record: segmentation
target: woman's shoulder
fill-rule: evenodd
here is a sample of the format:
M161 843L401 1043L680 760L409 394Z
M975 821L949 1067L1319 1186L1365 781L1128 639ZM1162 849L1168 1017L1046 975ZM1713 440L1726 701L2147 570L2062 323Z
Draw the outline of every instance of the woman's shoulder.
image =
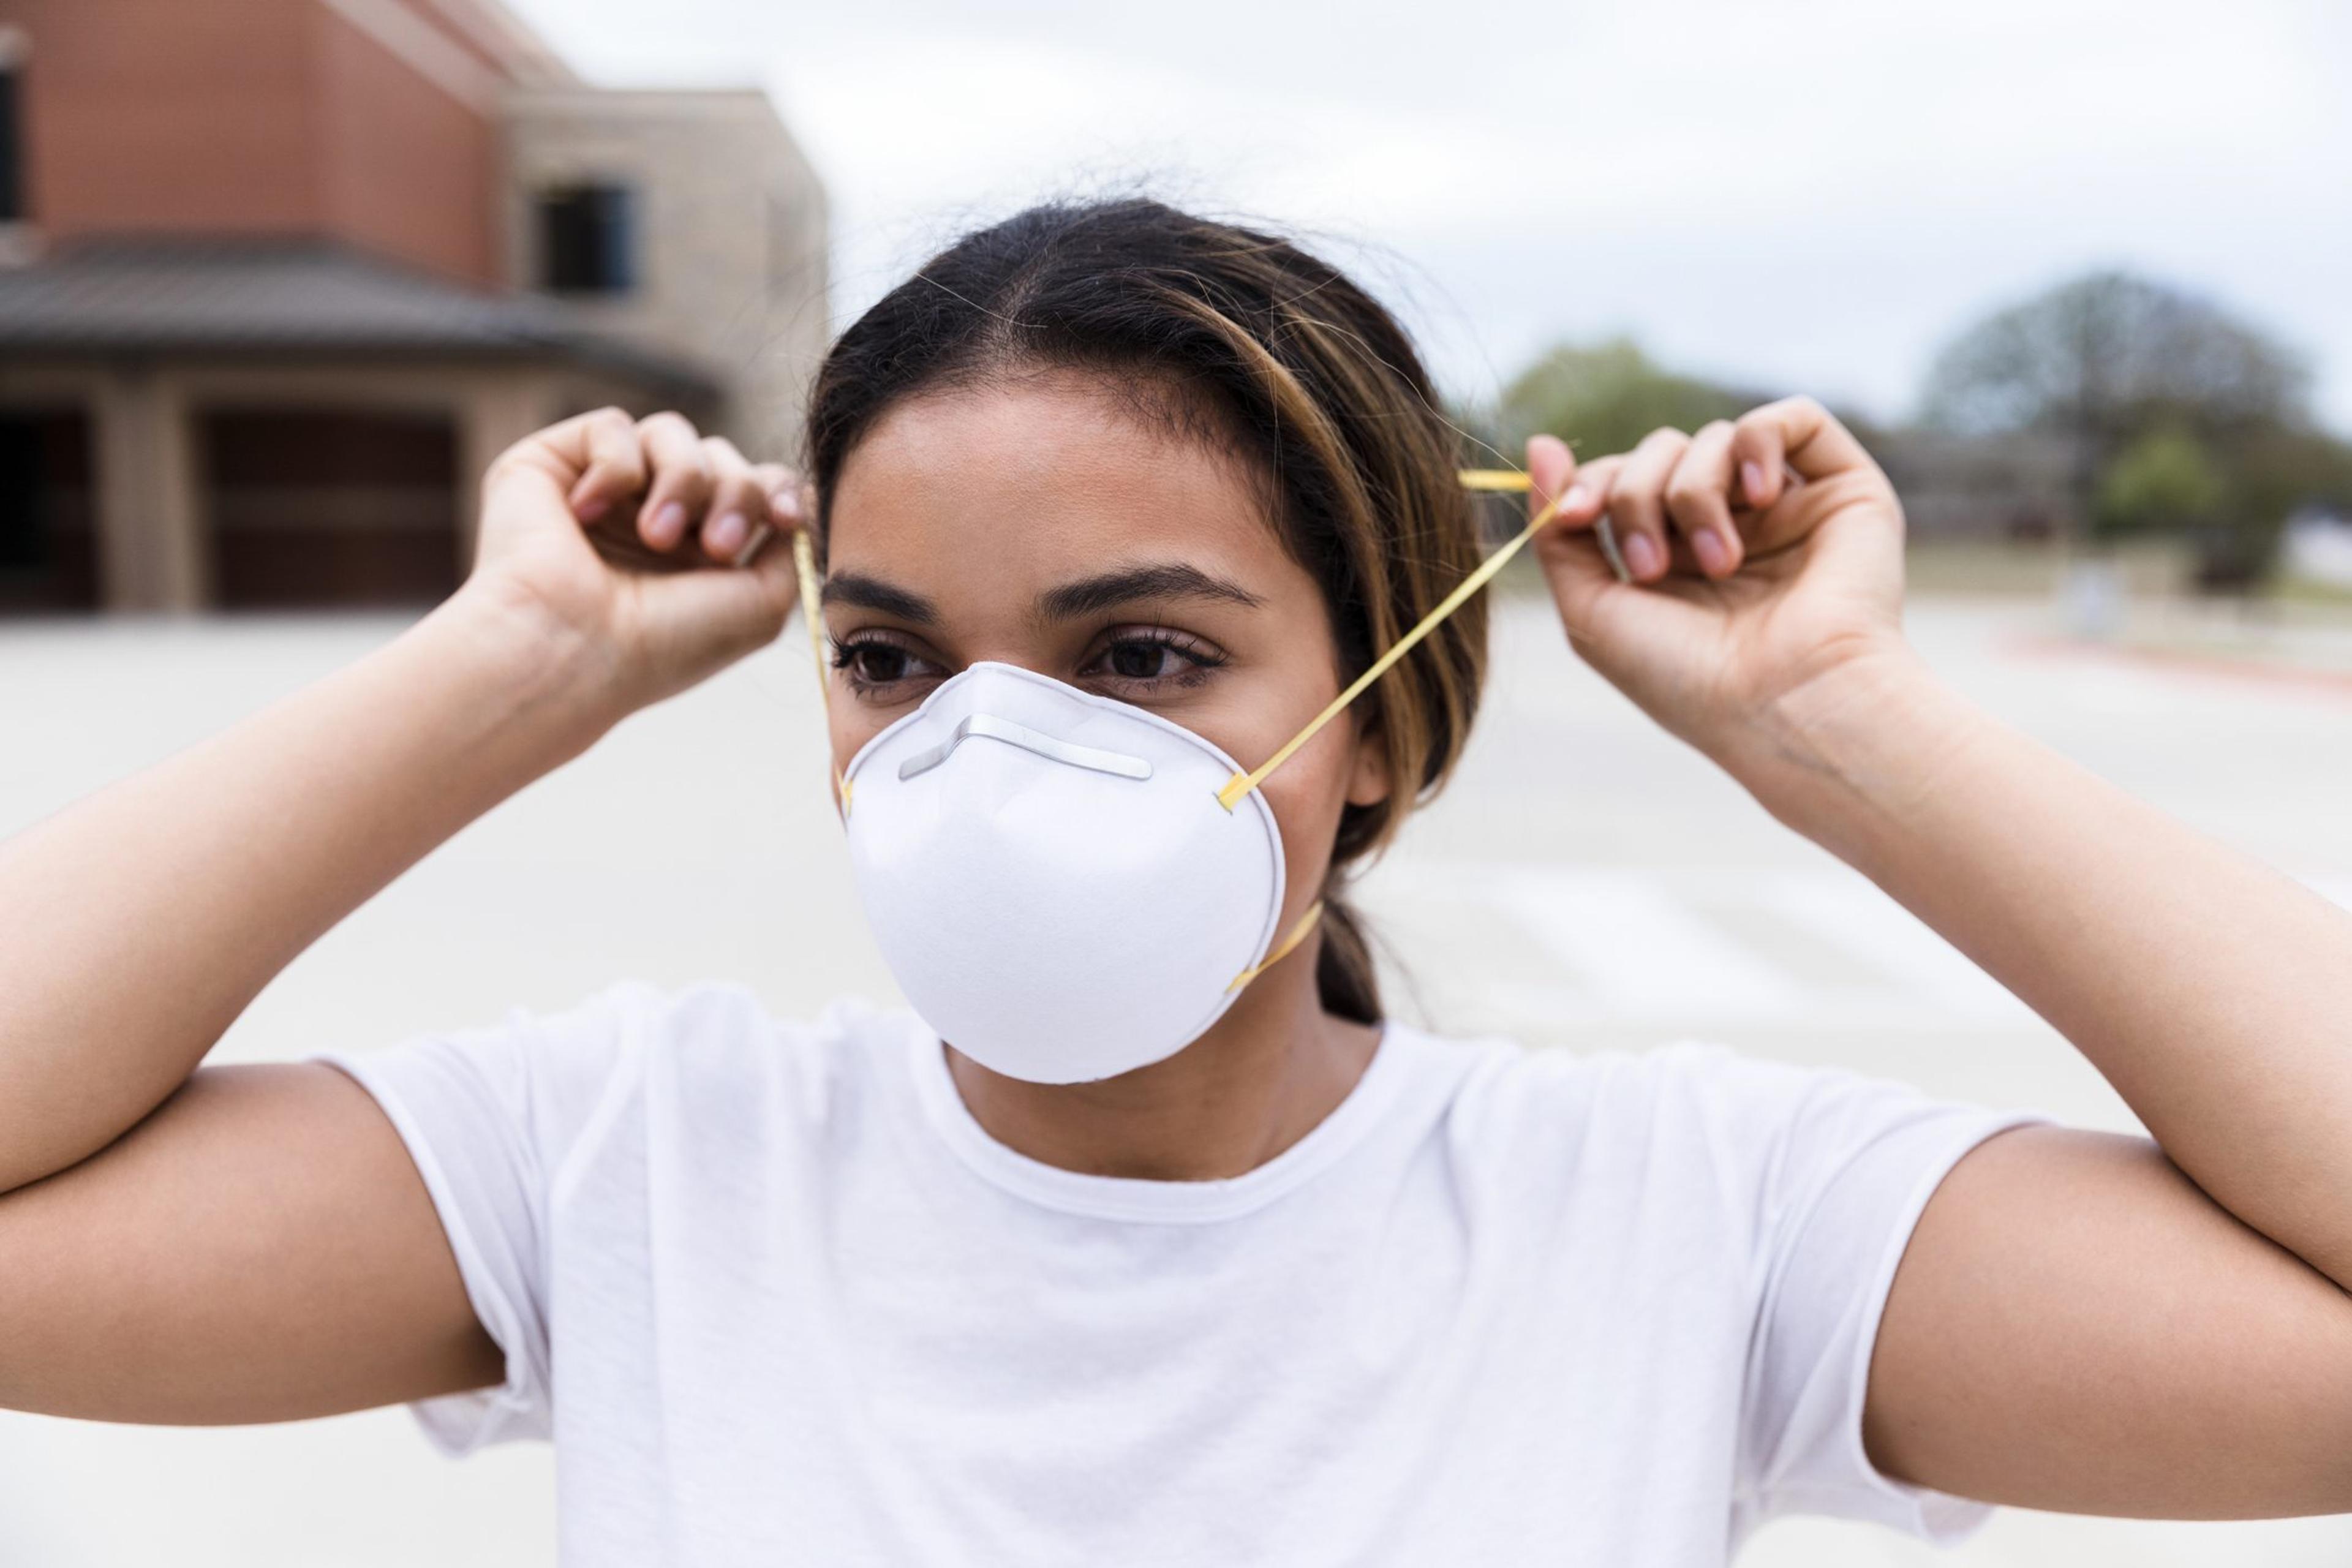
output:
M910 1015L855 998L835 999L810 1018L781 1017L751 987L713 981L669 989L631 980L608 986L569 1006L543 1012L518 1006L498 1024L425 1034L382 1049L329 1058L387 1104L414 1109L415 1114L509 1124L553 1160L617 1126L666 1122L695 1127L698 1135L732 1128L758 1141L793 1127L837 1120L873 1101L879 1087L904 1079L903 1064L920 1029Z
M1709 1042L1686 1040L1638 1048L1582 1049L1560 1045L1536 1046L1502 1038L1444 1039L1417 1031L1402 1031L1418 1053L1455 1056L1460 1078L1448 1105L1448 1120L1458 1142L1502 1160L1518 1152L1549 1163L1570 1162L1587 1168L1596 1162L1640 1167L1681 1156L1712 1167L1727 1162L1753 1166L1780 1158L1791 1144L1852 1144L1917 1119L1980 1111L1933 1099L1915 1086L1841 1068L1801 1064L1751 1055Z
M1640 1047L1587 1047L1531 1042L1501 1035L1450 1035L1391 1023L1388 1038L1429 1063L1451 1060L1463 1080L1463 1092L1497 1109L1522 1107L1544 1114L1567 1107L1653 1103L1678 1099L1735 1097L1801 1090L1805 1086L1850 1077L1840 1069L1806 1067L1742 1052L1720 1044L1689 1038Z
M531 1020L523 1037L558 1070L569 1068L593 1075L660 1078L671 1091L719 1097L753 1092L835 1093L872 1075L885 1062L898 1063L923 1031L912 1014L855 996L836 997L808 1016L780 1012L750 985L730 981L707 981L669 988L632 981L611 985L562 1014Z

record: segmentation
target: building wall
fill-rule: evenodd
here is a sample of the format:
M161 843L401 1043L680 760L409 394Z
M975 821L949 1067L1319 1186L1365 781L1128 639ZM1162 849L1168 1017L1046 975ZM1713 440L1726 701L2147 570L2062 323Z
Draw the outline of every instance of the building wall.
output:
M0 0L0 24L19 26L29 39L24 68L32 226L49 245L110 234L184 234L331 238L485 286L499 280L495 163L497 100L507 84L498 67L417 0Z
M638 285L625 296L570 300L585 325L700 363L729 389L723 427L756 460L794 458L805 391L828 341L825 208L822 186L764 94L757 91L654 92L563 90L519 92L508 100L506 247L513 285L535 287L541 262L536 199L550 187L589 182L621 184L635 192Z
M446 61L446 83L431 80L352 21L343 7L312 4L317 173L324 229L352 244L468 282L495 287L504 276L498 247L497 110L503 85L485 65Z
M287 232L307 227L315 211L309 136L308 14L315 0L247 0L233 5L190 4L185 0L0 0L0 21L21 26L28 39L24 73L29 206L34 222L49 241L122 231Z

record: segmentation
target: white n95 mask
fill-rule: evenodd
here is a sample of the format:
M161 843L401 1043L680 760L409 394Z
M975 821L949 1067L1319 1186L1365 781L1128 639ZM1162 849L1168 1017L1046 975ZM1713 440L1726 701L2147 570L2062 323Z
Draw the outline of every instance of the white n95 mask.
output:
M949 1044L991 1070L1030 1082L1061 1084L1108 1079L1168 1058L1206 1032L1250 981L1293 951L1316 925L1319 901L1286 931L1277 931L1285 889L1282 837L1258 785L1489 579L1557 513L1557 500L1480 566L1263 764L1247 771L1202 737L1153 714L1006 663L979 662L941 684L919 709L869 741L835 781L859 898L886 963L918 1015ZM821 682L825 670L814 549L805 529L793 536L802 596ZM1526 489L1524 476L1466 471L1472 489Z
M1165 1058L1201 1035L1223 1013L1276 940L1285 889L1282 842L1273 814L1256 794L1229 811L1216 796L1237 765L1206 740L1158 716L1011 665L982 661L941 684L920 707L866 744L845 771L845 827L858 895L882 954L916 1012L950 1044L993 1071L1039 1083L1102 1079Z

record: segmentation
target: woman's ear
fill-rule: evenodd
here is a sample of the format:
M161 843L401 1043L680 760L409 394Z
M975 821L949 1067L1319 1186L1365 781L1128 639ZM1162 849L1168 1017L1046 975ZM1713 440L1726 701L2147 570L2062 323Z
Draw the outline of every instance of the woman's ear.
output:
M1391 776L1384 739L1377 724L1360 727L1355 738L1346 802L1352 806L1373 806L1386 801L1391 794Z

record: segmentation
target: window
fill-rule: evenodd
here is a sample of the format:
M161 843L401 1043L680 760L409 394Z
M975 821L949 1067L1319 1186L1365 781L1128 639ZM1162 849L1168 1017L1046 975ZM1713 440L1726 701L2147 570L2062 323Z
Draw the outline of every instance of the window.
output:
M23 196L20 74L13 66L0 66L0 223L20 223L26 216Z
M635 284L633 193L625 187L611 184L581 184L548 190L538 198L541 245L541 286L551 292L582 294L616 294L630 291Z

